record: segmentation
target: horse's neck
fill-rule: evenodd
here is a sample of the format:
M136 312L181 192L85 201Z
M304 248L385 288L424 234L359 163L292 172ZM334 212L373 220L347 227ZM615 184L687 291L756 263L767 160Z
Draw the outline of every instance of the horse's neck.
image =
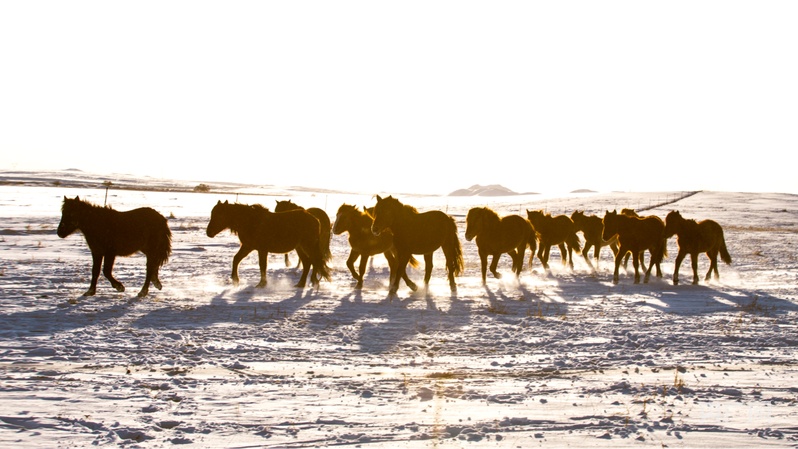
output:
M119 212L111 208L88 205L84 205L85 209L79 216L79 227L84 233L93 229L106 226L106 225L110 219L119 214Z

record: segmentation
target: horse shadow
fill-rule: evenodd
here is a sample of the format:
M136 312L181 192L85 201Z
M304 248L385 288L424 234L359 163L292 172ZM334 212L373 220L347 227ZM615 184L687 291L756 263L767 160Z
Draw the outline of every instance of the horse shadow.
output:
M416 341L425 334L439 330L454 329L468 324L471 310L467 303L459 299L456 293L441 295L422 288L404 297L389 294L381 299L379 295L364 294L362 290L355 290L342 296L335 309L330 312L319 312L310 316L308 321L313 325L336 328L347 334L346 339L357 345L362 352L377 355L394 353L397 347L405 345L421 347L425 344ZM437 304L445 301L450 306L443 311ZM412 307L420 301L424 301L426 307ZM370 301L371 297L377 300Z
M765 292L749 289L724 286L702 285L659 285L648 293L652 300L646 303L647 306L664 312L685 315L709 315L722 312L736 312L756 314L768 317L782 316L798 310L798 305L786 298L782 298Z
M288 318L318 297L319 293L314 289L297 289L279 301L270 301L266 299L257 299L257 289L246 288L234 291L226 290L214 296L208 304L188 309L176 307L169 305L153 310L134 321L131 325L141 328L201 328L223 323L261 323ZM269 297L273 297L275 292L271 292Z
M10 332L17 336L22 330L30 336L49 335L87 327L98 323L117 320L129 313L136 301L130 299L118 300L122 293L114 295L94 295L89 302L84 296L78 301L71 301L65 304L55 304L51 307L34 310L3 314L0 320L0 335Z

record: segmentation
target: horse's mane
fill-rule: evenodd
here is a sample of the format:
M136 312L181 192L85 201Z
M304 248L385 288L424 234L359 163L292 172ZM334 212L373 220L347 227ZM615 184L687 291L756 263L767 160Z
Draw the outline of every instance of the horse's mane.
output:
M398 205L401 206L404 211L415 213L418 213L418 210L414 207L408 204L403 203L397 199L391 196L382 199L382 201L389 201Z
M485 215L485 219L486 217L492 221L496 221L500 220L500 216L495 211L488 207L479 207L474 209L482 211Z
M65 196L62 206L62 211L63 213L70 203L78 206L83 208L99 210L114 210L111 206L107 205L103 206L100 206L85 200L80 199L78 195L74 198L66 198Z
M266 212L270 212L270 210L262 205L257 203L256 203L249 206L253 211L260 213Z

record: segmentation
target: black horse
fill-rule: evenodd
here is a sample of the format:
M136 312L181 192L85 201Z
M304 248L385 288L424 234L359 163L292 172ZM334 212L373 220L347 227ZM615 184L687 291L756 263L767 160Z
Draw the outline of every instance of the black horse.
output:
M62 216L57 231L58 237L65 238L77 230L83 234L90 249L93 261L90 287L82 296L91 296L95 294L101 265L105 276L116 290L121 292L125 290L124 285L111 275L116 256L129 256L139 251L146 255L146 272L144 284L137 296L142 297L147 296L150 282L159 290L163 287L158 276L159 269L166 263L171 253L171 233L165 217L153 209L146 207L123 212L117 211L109 207L101 207L82 200L77 195L74 199L64 198L62 209Z

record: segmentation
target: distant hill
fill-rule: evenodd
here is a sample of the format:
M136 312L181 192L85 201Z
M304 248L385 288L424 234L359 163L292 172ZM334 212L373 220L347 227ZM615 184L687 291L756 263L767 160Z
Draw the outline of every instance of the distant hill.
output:
M535 192L519 193L513 191L503 186L497 184L484 186L478 184L464 189L459 189L452 192L447 196L507 196L537 194Z

